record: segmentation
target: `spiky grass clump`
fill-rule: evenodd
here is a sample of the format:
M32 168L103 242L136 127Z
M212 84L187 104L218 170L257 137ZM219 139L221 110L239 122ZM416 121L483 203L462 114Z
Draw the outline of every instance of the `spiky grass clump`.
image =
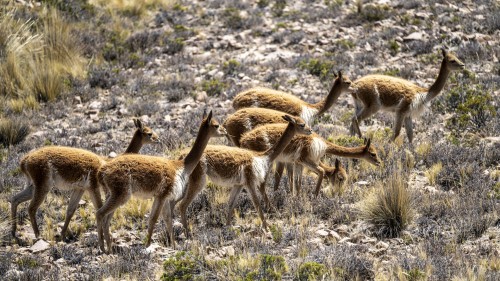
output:
M28 124L20 119L0 119L0 145L7 147L17 144L23 141L30 132L30 128Z
M375 234L380 237L398 237L403 230L411 223L414 215L412 197L405 182L401 177L393 176L385 183L380 183L378 187L373 190L360 204L360 217L371 225Z
M25 108L33 109L37 107L35 101L53 101L63 92L65 80L68 76L81 77L85 75L86 64L82 56L78 42L71 32L71 26L60 15L55 9L44 9L40 14L40 20L30 20L23 22L19 21L14 11L7 12L0 16L0 77L0 96L7 97L10 101L9 108L14 112L18 112Z

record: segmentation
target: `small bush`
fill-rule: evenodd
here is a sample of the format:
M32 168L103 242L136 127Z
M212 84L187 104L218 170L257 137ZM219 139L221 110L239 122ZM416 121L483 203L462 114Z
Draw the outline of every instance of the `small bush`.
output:
M383 5L368 4L364 6L363 6L361 10L361 14L364 19L371 22L379 21L388 18L391 14L392 10L391 7L385 4Z
M244 27L244 20L240 14L240 10L234 7L227 7L223 12L223 19L225 26L231 29L240 29Z
M210 79L212 80L207 80L203 81L201 86L202 90L206 92L208 96L217 96L223 93L224 89L226 88L226 84L223 82L217 79Z
M164 272L160 279L163 281L192 280L201 273L201 268L197 259L190 254L184 251L180 251L173 257L166 260L163 265Z
M30 131L29 125L25 122L19 119L0 119L0 144L6 147L12 146L17 144L21 142L26 138Z
M327 272L327 270L326 266L320 263L314 262L307 262L299 266L298 273L298 280L303 281L323 280L323 279Z
M277 17L281 17L286 6L286 0L276 0L273 6L272 7L272 11L273 15Z
M398 237L401 232L408 226L413 218L414 213L411 195L404 180L400 177L391 177L386 184L381 185L371 193L361 202L360 211L360 217L372 225L375 235L382 237Z
M225 62L224 62L223 66L223 70L226 75L235 75L240 70L241 66L241 64L237 61L233 59L232 59Z
M185 45L184 39L180 38L167 38L165 41L165 45L164 52L170 55L173 55L182 51Z
M453 114L451 118L447 120L446 127L452 131L454 136L460 135L467 130L474 132L482 131L491 119L496 116L496 112L491 93L479 84L465 83L458 85L450 90L444 97L436 103L435 108L442 111L451 113Z
M332 61L326 60L323 61L319 59L311 59L307 60L304 60L299 63L299 67L303 69L308 71L311 75L314 75L320 77L320 79L328 79L333 73L333 68L334 64Z
M283 257L281 256L270 255L266 254L262 254L260 257L260 266L258 271L254 271L247 274L246 280L282 280L282 274L287 271L287 266Z

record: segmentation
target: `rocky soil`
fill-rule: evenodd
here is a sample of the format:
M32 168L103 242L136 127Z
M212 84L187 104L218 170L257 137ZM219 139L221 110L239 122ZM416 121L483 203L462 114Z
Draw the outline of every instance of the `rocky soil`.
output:
M362 125L360 129L372 138L385 164L377 169L366 163L341 159L350 177L343 194L336 196L322 195L318 200L309 195L298 198L289 195L284 180L280 191L269 191L273 209L265 212L272 226L270 231L260 232L258 217L247 194L243 193L237 204L237 217L230 228L224 225L227 190L210 185L192 204L189 214L193 237L187 240L178 221L175 225L177 248L166 247L163 221L157 224L151 247L143 247L151 201L135 200L118 211L112 231L119 252L107 256L98 250L93 207L88 197L84 197L71 224L73 235L64 243L55 238L62 225L68 194L52 193L40 209L38 218L43 238L35 240L26 213L26 204L20 205L20 244L6 234L0 249L0 277L4 280L33 280L158 279L163 272L163 262L183 250L195 257L193 276L208 280L243 279L256 269L255 279L270 278L253 261L266 254L284 257L286 268L278 272L283 280L300 279L299 269L304 262L314 261L327 266L323 279L434 280L498 280L500 276L500 121L500 63L500 6L494 1L446 1L434 0L390 1L366 1L360 12L356 1L200 1L188 0L161 9L151 8L141 17L122 15L111 18L99 5L91 16L83 14L69 21L76 24L91 20L87 27L78 29L84 51L90 61L88 78L72 81L69 89L59 101L43 104L38 111L22 113L18 118L29 120L32 132L24 142L3 151L0 163L0 204L5 222L10 209L7 199L23 188L26 179L16 171L20 157L32 149L51 144L85 148L102 155L113 156L124 151L134 129L132 117L139 117L162 137L162 145L148 145L141 150L142 154L175 157L179 149L191 145L204 109L212 110L219 122L233 112L231 100L236 93L254 86L265 86L292 93L310 102L316 102L326 95L338 69L353 80L371 73L382 73L402 77L423 86L431 85L439 72L440 48L445 45L466 63L466 70L452 74L443 92L416 122L414 146L409 145L405 135L394 143L389 143L393 114L379 113ZM392 177L401 177L412 193L413 221L397 238L387 238L376 235L376 230L360 218L359 210L369 192L385 187ZM350 95L343 95L328 113L315 124L313 130L325 137L352 145L352 138L348 138L348 126L354 109ZM454 126L452 121L461 114L475 115L450 107L453 92L464 99L468 90L489 94L494 110L486 113L486 122L480 125ZM117 31L113 24L118 18L126 36L110 48L107 44ZM307 174L304 190L313 190L315 175ZM438 162L442 163L441 171L433 178L429 169ZM17 5L36 5L19 0ZM226 144L226 140L216 139L211 142Z

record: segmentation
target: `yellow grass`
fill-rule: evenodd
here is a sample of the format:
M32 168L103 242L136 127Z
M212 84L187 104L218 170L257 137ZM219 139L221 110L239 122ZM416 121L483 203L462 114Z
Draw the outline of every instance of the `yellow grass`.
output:
M441 162L438 162L430 167L429 169L424 172L425 176L428 178L430 186L431 185L435 185L436 183L436 179L443 167Z

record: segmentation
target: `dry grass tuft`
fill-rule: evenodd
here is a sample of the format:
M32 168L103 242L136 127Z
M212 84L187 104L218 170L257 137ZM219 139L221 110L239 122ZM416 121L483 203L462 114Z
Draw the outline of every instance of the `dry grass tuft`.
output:
M0 16L0 77L0 95L9 99L7 106L12 112L20 112L24 109L37 109L37 101L51 101L60 96L65 87L65 79L69 76L82 78L85 74L86 64L81 52L78 42L72 33L72 26L65 21L56 9L43 9L38 20L19 21L16 17L15 10L9 11Z
M431 185L435 185L436 183L436 179L439 174L442 170L443 166L441 162L438 162L430 167L429 169L424 172L426 177L428 178L430 186Z
M30 132L30 128L28 124L20 119L9 119L0 119L0 145L7 147L17 144L23 141Z
M413 199L403 178L394 175L385 183L381 183L361 202L359 207L360 211L360 217L367 222L371 224L376 235L382 237L398 237L402 231L409 225L413 218L414 214L413 204L412 203Z

